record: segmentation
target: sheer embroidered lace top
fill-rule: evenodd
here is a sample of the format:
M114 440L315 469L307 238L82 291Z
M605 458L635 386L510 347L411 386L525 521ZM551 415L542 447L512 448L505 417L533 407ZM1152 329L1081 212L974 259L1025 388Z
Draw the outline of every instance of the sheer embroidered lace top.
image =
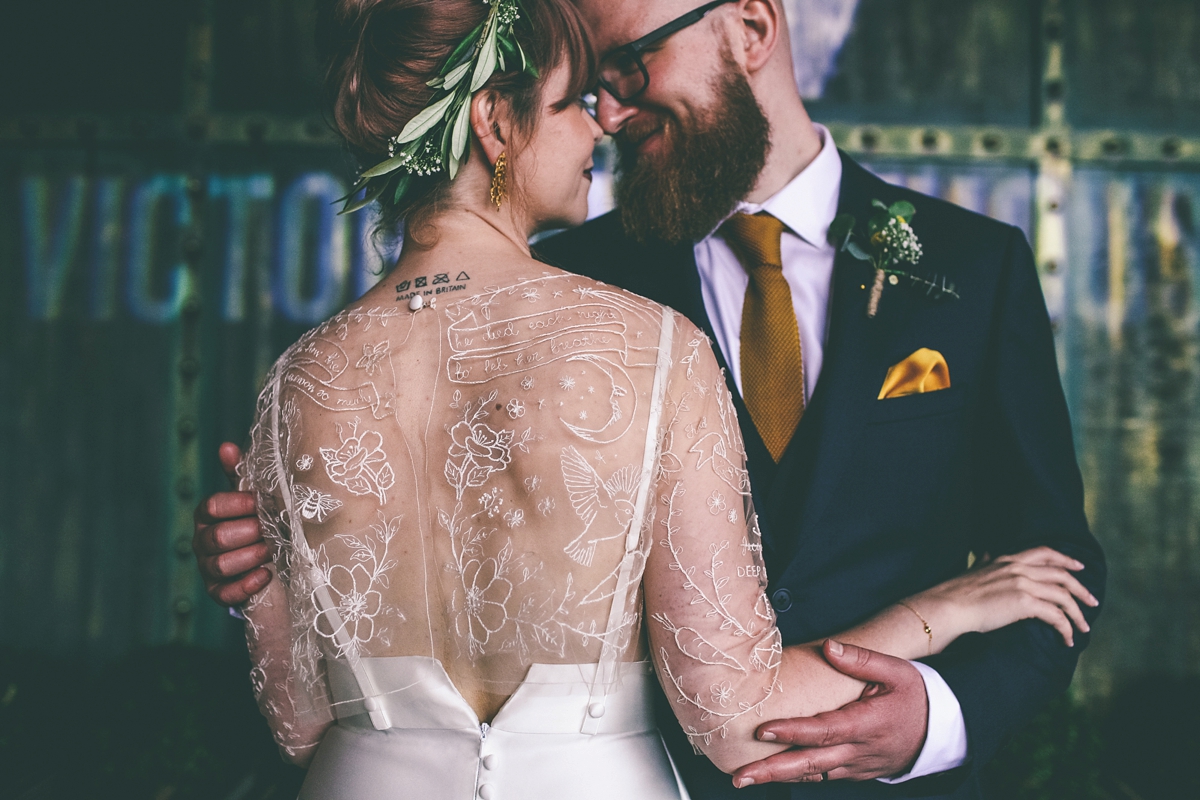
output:
M538 277L465 297L443 294L435 308L352 306L305 335L282 355L267 377L243 470L243 487L255 491L278 577L247 611L256 692L280 746L293 756L315 747L336 712L328 678L334 662L354 674L376 729L387 727L365 659L421 655L438 661L461 694L485 721L521 683L532 664L599 664L591 692L600 696L620 678L619 662L650 658L685 730L701 748L750 714L754 724L778 685L781 641L765 591L765 579L736 414L706 337L682 316L638 296L583 278L548 270Z

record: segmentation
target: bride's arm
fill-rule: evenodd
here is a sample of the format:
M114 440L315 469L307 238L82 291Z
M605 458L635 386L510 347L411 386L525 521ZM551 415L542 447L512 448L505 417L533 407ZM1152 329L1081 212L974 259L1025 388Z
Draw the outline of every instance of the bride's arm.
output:
M704 337L688 325L677 331L675 361L664 417L665 430L656 495L658 501L644 585L652 656L662 684L687 735L722 770L728 772L787 748L755 740L754 731L764 720L808 716L836 709L860 697L865 685L833 669L822 655L819 642L782 648L772 609L765 595L766 581L756 520L751 503L740 431L724 381ZM1072 620L1086 631L1086 625L1072 597L1095 602L1069 573L1079 566L1056 552L1043 549L1004 559L892 606L839 636L838 640L910 660L938 652L964 632L993 630L1023 618L1036 617L1051 623L1069 640Z
M244 610L246 621L245 633L252 666L251 683L257 703L285 760L302 767L307 766L323 736L333 721L327 703L317 701L313 696L313 687L305 681L296 659L293 637L293 623L283 582L279 579L275 565L270 564L272 579L265 588L249 600Z

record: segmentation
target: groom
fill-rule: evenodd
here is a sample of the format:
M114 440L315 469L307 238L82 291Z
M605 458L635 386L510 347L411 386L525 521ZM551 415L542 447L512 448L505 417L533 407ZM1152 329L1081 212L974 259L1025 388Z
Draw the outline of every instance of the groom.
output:
M601 64L598 119L618 144L621 166L616 211L538 245L544 260L666 303L690 317L718 346L742 424L771 583L769 591L786 644L818 640L859 622L887 605L959 574L971 558L1050 546L1086 564L1081 581L1102 598L1105 558L1089 530L1048 318L1028 244L1018 230L879 180L836 149L827 130L810 122L794 83L787 27L779 0L579 0L595 31ZM693 797L803 798L980 797L978 770L1049 698L1066 689L1087 636L1078 632L1070 649L1042 622L1028 621L985 635L968 635L937 656L912 663L847 647L844 656L825 649L831 666L872 684L861 700L818 718L765 722L758 736L798 747L738 771L739 792L705 758L694 755L668 708L659 713L665 738ZM909 201L917 211L912 224L924 253L914 273L948 277L960 298L935 302L908 284L885 283L873 318L866 314L874 273L828 244L827 231L839 212L868 218L874 202ZM236 604L265 584L266 547L259 541L251 496L231 493L211 496L197 511L196 550L209 592L221 603ZM236 449L225 445L222 461L236 460Z

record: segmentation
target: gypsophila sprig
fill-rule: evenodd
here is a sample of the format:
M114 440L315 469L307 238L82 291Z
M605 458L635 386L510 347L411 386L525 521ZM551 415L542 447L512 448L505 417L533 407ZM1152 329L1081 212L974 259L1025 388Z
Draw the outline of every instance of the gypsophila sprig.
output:
M910 202L899 201L889 206L877 199L872 202L875 211L868 221L865 240L855 231L857 221L854 215L847 213L839 215L829 229L829 241L837 250L847 252L860 261L870 262L875 270L874 281L868 301L867 316L873 319L877 314L885 283L896 285L905 280L934 299L945 297L960 298L952 282L936 275L920 276L895 268L901 263L917 265L923 254L923 249L910 223L917 211Z
M445 170L452 181L469 152L471 98L499 70L518 69L537 77L537 70L527 59L516 35L517 22L522 19L520 0L480 0L490 7L486 19L457 46L439 72L428 84L435 91L430 103L410 120L401 132L388 140L388 158L363 172L344 202L340 215L353 212L376 202L398 205L408 190L413 176L430 176Z

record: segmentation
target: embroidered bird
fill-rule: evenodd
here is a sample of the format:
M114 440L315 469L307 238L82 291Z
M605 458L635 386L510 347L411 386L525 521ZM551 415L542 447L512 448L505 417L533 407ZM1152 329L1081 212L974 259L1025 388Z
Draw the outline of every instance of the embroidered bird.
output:
M624 536L635 511L633 500L637 487L638 472L634 466L629 465L615 471L606 482L578 451L573 446L562 449L561 462L563 474L571 505L584 524L584 530L564 547L564 552L573 560L585 566L590 566L598 543ZM617 526L606 529L615 532L589 537L589 532L603 509L616 518Z

